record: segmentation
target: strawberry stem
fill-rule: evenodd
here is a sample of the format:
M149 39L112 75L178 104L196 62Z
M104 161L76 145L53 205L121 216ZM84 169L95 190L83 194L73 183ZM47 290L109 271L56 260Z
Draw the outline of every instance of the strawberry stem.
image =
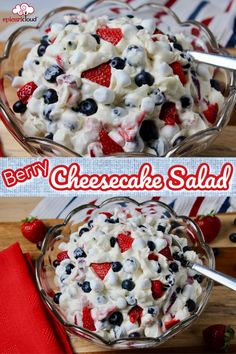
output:
M226 351L227 351L231 341L234 337L235 332L233 328L231 326L227 326L225 332L224 337L225 343L223 348L225 352Z
M31 222L35 220L37 218L33 216L29 216L24 219L20 221L24 222Z

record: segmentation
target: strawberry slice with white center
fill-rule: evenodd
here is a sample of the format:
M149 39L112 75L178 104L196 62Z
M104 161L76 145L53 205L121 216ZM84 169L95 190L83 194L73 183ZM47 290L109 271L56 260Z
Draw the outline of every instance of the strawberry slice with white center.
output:
M63 251L58 254L57 255L57 259L60 263L63 259L64 260L69 258L68 253L67 251Z
M94 324L94 321L91 315L91 309L87 306L86 305L83 309L82 314L82 318L83 328L84 328L91 331L96 331L96 328Z
M133 307L128 313L130 320L131 323L135 323L137 321L140 327L141 321L143 310L144 309L137 305Z
M111 43L114 45L117 45L123 37L122 30L119 28L113 28L103 27L96 30L96 34L100 36L102 39Z
M89 69L83 72L82 71L81 77L96 83L102 86L108 87L110 86L111 74L111 67L108 63L104 63L94 68Z
M134 240L131 236L130 238L130 232L126 232L128 233L122 233L117 236L117 238L118 244L121 250L121 254L122 253L126 251L131 248L132 244Z
M19 99L22 103L26 104L33 93L37 87L37 85L32 81L27 83L18 90L17 93Z
M158 253L162 254L164 256L169 260L172 261L173 259L170 249L167 245L166 247L159 251Z
M203 113L209 123L214 124L216 120L218 113L219 107L217 103L213 103L215 104L210 104L207 109L203 111Z
M171 64L170 65L171 69L172 68L174 74L178 76L180 81L184 86L187 82L187 79L184 73L184 71L182 67L181 63L176 61Z
M104 279L106 276L111 267L111 262L106 262L102 263L91 263L91 267L97 275L101 280L105 280Z
M107 132L103 129L102 129L99 134L100 142L102 146L102 150L104 155L109 155L123 152L123 148L117 143L112 139L110 137Z

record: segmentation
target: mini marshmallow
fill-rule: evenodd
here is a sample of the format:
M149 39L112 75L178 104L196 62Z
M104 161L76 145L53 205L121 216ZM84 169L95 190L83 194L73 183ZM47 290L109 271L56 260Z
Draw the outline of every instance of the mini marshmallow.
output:
M16 88L18 88L22 87L25 83L25 79L23 77L18 76L14 77L14 78L12 82L12 86Z
M137 261L135 257L131 257L127 259L124 263L123 268L126 273L134 273L138 267L138 265Z
M92 279L94 280L91 280L90 285L91 289L98 293L102 292L102 291L104 287L104 285L102 281L96 280Z
M106 104L110 104L114 101L115 95L113 90L103 87L99 87L101 88L96 89L93 94L95 100L100 103Z
M121 87L126 87L130 85L131 83L131 79L129 75L126 71L116 70L113 74L114 78L115 77L117 85Z
M150 34L153 34L156 28L156 20L152 19L146 19L142 21L141 24Z
M154 100L150 97L146 97L142 99L141 106L141 111L148 113L152 113L153 112L155 108L155 104Z
M121 297L119 297L116 302L117 307L120 309L125 309L127 307L127 303L125 299Z

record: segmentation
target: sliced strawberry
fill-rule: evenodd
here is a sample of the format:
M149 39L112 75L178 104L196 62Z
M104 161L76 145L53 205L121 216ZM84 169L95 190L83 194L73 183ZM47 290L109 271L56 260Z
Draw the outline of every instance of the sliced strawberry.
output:
M141 319L143 311L143 309L139 306L137 305L132 308L131 309L128 313L130 320L131 323L135 323L137 321L140 326L141 322Z
M25 105L28 102L29 98L30 98L37 87L37 85L32 81L27 83L18 90L17 93L19 100L23 102Z
M187 83L187 79L184 73L184 71L182 67L181 63L176 61L177 62L175 62L171 64L170 65L171 69L172 68L174 74L179 76L179 78L182 84L185 85Z
M111 262L105 262L103 263L91 263L91 265L90 265L99 278L102 280L104 279L111 267Z
M162 34L163 36L163 32L157 28L156 28L153 34L153 35ZM155 38L152 38L153 43L154 42L158 41L158 38L154 37Z
M217 103L213 104L210 104L206 110L204 111L203 112L204 115L209 123L214 124L216 120L218 113L219 107Z
M111 67L108 63L104 63L94 68L89 69L83 72L82 71L81 77L96 83L103 86L108 87L110 86L111 74Z
M153 280L152 279L151 284L152 295L155 300L159 299L163 295L164 291L163 289L163 285L160 280Z
M56 57L56 61L59 67L63 68L64 67L63 62L61 55L57 55Z
M83 309L82 314L82 318L83 328L84 328L91 331L96 331L96 328L94 324L94 321L91 315L91 309L87 306L86 305Z
M110 155L123 152L123 148L113 140L110 137L107 132L103 129L102 129L99 134L100 140L102 146L102 150L104 155Z
M173 259L170 249L167 245L166 247L162 249L162 250L157 253L159 253L166 257L168 260L172 261Z
M107 212L101 212L98 214L104 214L107 218L111 218L113 215L111 213Z
M57 256L57 260L60 262L65 259L68 259L69 257L67 251L64 251L60 252Z
M171 125L172 125L174 121L177 124L181 124L181 122L177 111L176 106L174 102L167 102L162 105L162 106L159 118L168 124L171 123Z
M154 253L150 253L148 256L148 260L151 260L158 261L158 255L157 255Z
M176 324L180 322L180 320L176 319L171 319L170 321L164 322L166 330L170 329L172 327Z
M165 125L170 125L174 126L176 123L175 119L172 117L167 117L165 120Z
M126 232L128 233L119 234L117 237L118 244L121 250L121 254L122 253L126 251L131 248L132 244L134 240L131 236L130 238L130 232Z
M122 32L120 28L112 28L105 27L97 29L96 34L100 36L102 39L111 43L114 45L117 45L123 37L123 36Z

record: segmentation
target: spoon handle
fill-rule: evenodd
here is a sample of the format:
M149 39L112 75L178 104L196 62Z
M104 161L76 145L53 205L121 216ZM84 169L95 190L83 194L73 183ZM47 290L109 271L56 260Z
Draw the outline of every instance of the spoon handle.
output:
M188 53L195 61L218 67L234 70L236 70L236 58L229 55L215 54L204 53L195 51L188 51Z
M213 270L205 266L201 265L197 263L193 263L189 262L188 266L192 269L203 275L235 291L236 291L236 279L223 273Z

